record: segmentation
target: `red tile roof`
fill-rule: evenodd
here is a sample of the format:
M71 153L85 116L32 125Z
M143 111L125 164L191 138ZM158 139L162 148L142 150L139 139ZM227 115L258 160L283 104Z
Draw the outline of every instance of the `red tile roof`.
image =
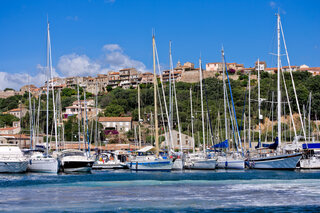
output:
M132 117L100 117L99 120L99 122L130 122L132 121Z

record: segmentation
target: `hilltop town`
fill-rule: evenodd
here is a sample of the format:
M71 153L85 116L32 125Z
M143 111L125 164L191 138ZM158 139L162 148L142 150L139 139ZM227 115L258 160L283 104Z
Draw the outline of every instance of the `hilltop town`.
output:
M53 86L55 90L66 88L76 88L77 83L83 87L85 86L87 91L93 94L97 94L102 92L106 92L110 89L120 87L124 89L135 88L140 84L153 84L153 73L149 72L142 72L134 68L126 68L115 71L110 71L106 74L99 74L95 77L91 76L82 77L78 76L62 78L56 77L50 80L49 83L50 87ZM199 82L199 68L195 68L194 63L188 62L181 64L179 60L170 78L174 79L178 82L192 83ZM22 95L26 92L30 92L35 95L39 94L39 92L46 91L47 86L45 81L44 85L39 87L39 88L34 85L25 85L20 88L20 91L16 91L12 89L8 88L4 91L0 91L0 98L5 98L16 95ZM238 78L239 74L247 74L258 70L258 62L255 62L255 67L245 68L243 64L233 63L227 63L227 68L230 74L235 74L231 78L235 80ZM205 68L203 71L203 77L204 79L213 77L222 78L221 74L223 71L222 62L217 62L215 63L207 63ZM310 67L306 65L299 66L291 66L292 71L302 71L311 73L313 76L320 75L320 67ZM270 74L275 74L278 68L274 67L267 67L266 62L262 61L259 63L260 71L269 73ZM163 82L168 82L170 70L164 70L162 74L156 77L160 78L161 76ZM289 66L282 67L283 72L289 72Z

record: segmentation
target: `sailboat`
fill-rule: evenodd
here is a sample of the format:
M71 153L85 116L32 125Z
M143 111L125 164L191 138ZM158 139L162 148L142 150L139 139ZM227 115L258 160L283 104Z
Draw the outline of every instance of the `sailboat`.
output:
M281 145L281 99L281 88L280 84L281 78L281 73L280 48L280 16L281 15L277 14L277 27L278 47L278 51L277 55L278 59L277 80L277 94L278 114L277 118L278 122L278 136L275 140L274 144L266 145L268 150L274 149L276 151L272 153L269 151L263 154L261 153L257 156L248 159L250 164L251 168L258 169L290 169L292 170L296 168L296 166L300 159L302 154L293 152L294 153L287 152ZM258 140L258 146L261 150L265 150L261 146L261 142Z
M200 82L201 104L202 123L203 143L203 152L194 153L190 154L187 155L185 163L185 167L189 169L197 169L210 170L214 170L216 167L216 159L212 158L209 158L207 154L207 149L205 139L205 133L204 114L203 97L202 78L203 80L202 73L202 67L201 58L199 61L200 70L199 68Z
M240 169L240 170L245 168L245 164L244 159L242 153L242 149L240 154L238 151L238 146L237 148L237 152L228 152L229 148L228 126L227 117L227 105L229 106L229 101L227 97L227 92L225 79L229 75L225 76L226 71L226 65L224 53L224 51L222 48L222 54L223 74L223 83L224 103L225 133L225 141L223 141L215 145L214 146L215 149L219 149L221 150L220 154L217 157L217 168L220 169ZM230 108L229 108L230 118L232 115L231 111L230 113ZM232 92L231 88L229 84L230 92ZM225 149L226 152L221 151ZM235 138L236 141L236 135L234 138ZM235 131L233 127L233 131ZM232 99L232 94L231 97ZM237 126L237 121L236 124Z
M46 153L44 153L37 151L33 152L30 157L29 161L28 170L32 172L58 173L59 169L59 164L58 160L50 156L48 148L49 148L48 138L49 132L48 130L49 126L49 119L48 121L49 113L49 72L52 73L52 69L51 50L50 31L49 26L49 21L47 24L47 100L46 129ZM52 84L52 91L54 94L53 86ZM41 100L40 98L39 101Z
M153 146L148 146L136 151L137 155L136 156L132 156L129 160L127 164L130 170L139 171L171 171L172 167L172 162L171 160L166 158L166 157L159 156L159 135L158 123L157 100L157 84L158 86L157 79L156 69L155 52L155 37L154 34L152 38L153 48L153 58L154 80L154 97L155 129L155 155L153 154L148 154L153 150Z

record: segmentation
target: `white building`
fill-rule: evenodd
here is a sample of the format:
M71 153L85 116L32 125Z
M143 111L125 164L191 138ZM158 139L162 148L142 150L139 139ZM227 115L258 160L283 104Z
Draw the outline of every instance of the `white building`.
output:
M104 129L107 130L112 130L114 129L120 132L126 132L132 129L132 117L100 117L98 122L102 124Z
M173 145L173 149L180 149L181 145L183 150L188 150L193 148L193 138L191 136L181 133L181 139L182 143L180 146L180 136L178 131L174 130L170 131L172 132ZM170 140L169 133L165 134L160 135L168 138L165 139L169 141L164 141L162 144L162 146L168 146L166 145L170 143Z

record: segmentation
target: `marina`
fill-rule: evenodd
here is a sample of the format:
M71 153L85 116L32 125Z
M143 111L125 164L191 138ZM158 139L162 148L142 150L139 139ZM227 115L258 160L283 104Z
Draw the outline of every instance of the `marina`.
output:
M319 14L320 2L310 0L302 1L244 1L231 0L227 2L204 0L200 1L148 0L133 1L105 0L34 1L14 0L0 2L0 68L0 212L247 212L320 212L320 71Z

